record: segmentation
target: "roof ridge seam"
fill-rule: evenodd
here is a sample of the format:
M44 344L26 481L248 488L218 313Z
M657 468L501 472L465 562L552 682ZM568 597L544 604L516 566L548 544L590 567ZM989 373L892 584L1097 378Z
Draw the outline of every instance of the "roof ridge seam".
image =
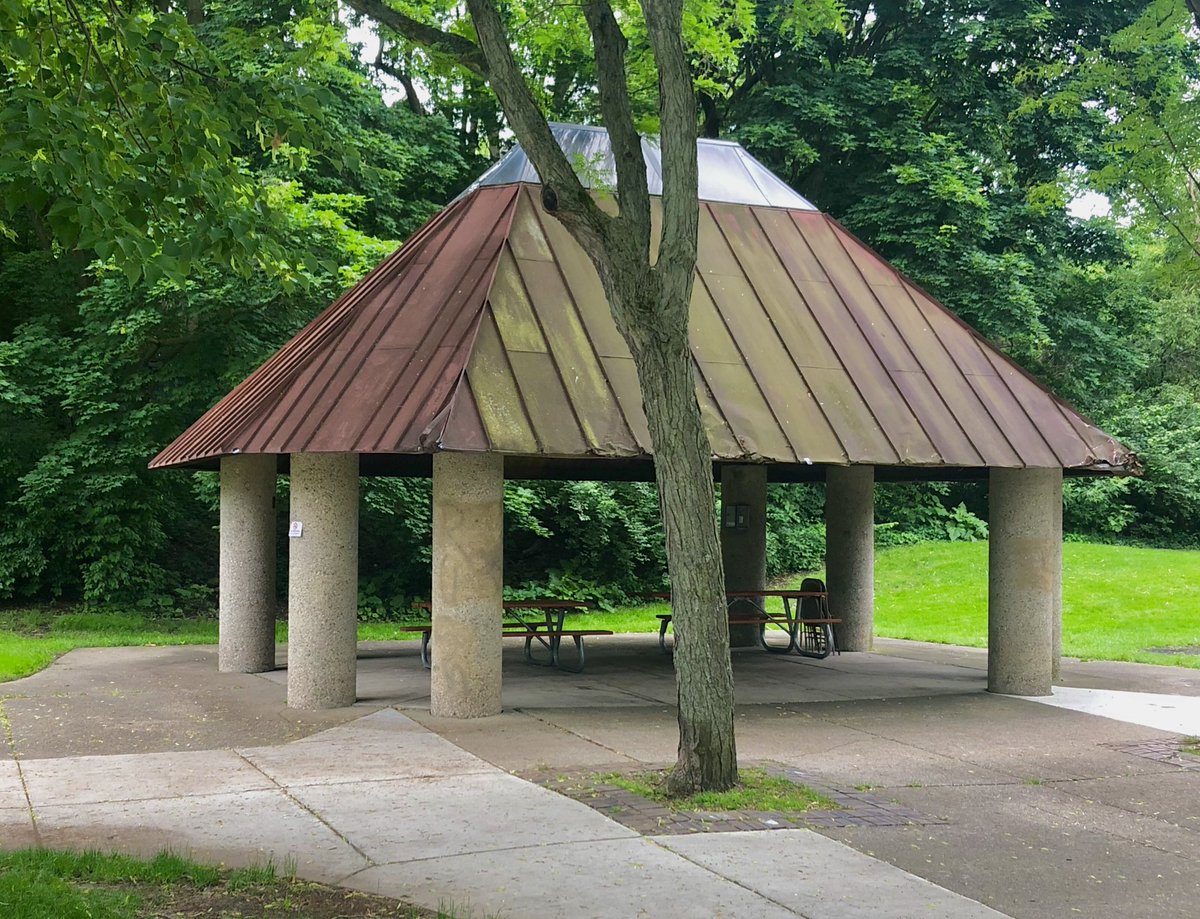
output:
M438 231L443 231L441 244L409 288L406 296L412 292L428 273L437 255L441 253L454 231L462 222L469 210L465 198L461 206L445 209L424 225L419 232L421 239L420 247L411 251L406 259L394 266L388 280L399 281L392 290L401 287L414 261L436 238ZM307 440L306 445L312 442L321 426L335 408L332 402ZM360 334L357 341L361 341L380 318L387 319L387 309L380 309L378 315ZM381 400L361 429L364 434L369 429L385 400ZM455 213L455 220L447 232L443 227L445 221L436 218L449 216L451 212ZM366 364L369 354L364 354L358 363L358 369L351 377L356 377ZM371 293L383 286L385 280L381 278L371 289ZM401 376L414 355L410 355L397 377ZM408 251L410 247L407 243L400 251Z
M753 380L762 400L780 433L797 462L801 461L802 452L787 431L758 376L750 367L750 360L735 332L718 299L697 265L695 272L696 280L703 284L725 328L731 342L741 357L741 366L745 368ZM746 281L749 288L755 291L717 219L710 204L704 203L702 207L736 263L742 279ZM758 294L754 291L754 297L758 299Z
M765 315L777 338L811 397L813 402L837 444L840 451L849 460L850 454L844 439L833 423L824 405L820 400L801 364L793 353L777 323L755 286L751 284L756 293ZM790 279L790 275L770 240L770 236L758 215L757 208L751 207L749 211L752 218L771 250L774 260L779 266L780 271ZM804 302L803 296L792 283L798 297ZM829 341L822 328L822 336L828 345ZM741 259L734 253L735 257L741 266ZM744 273L746 267L742 265Z
M827 222L835 229L834 236L850 264L854 266L856 272L894 331L897 337L920 372L930 384L935 396L946 411L979 461L983 462L983 453L974 442L938 387L933 385L923 363L918 357L911 343L889 310L885 307L876 291L867 279L861 267L855 259L841 234L835 231L842 229L840 224L829 215L825 215ZM864 251L872 255L876 254L869 247L859 241ZM941 455L944 449L935 443L934 446ZM902 396L911 409L912 405L902 391ZM932 444L933 436L929 435Z
M565 290L578 319L588 345L595 358L596 364L615 405L618 413L631 439L636 443L636 435L614 387L603 364L601 356L598 352L577 298L566 275L556 258L554 263ZM557 373L563 386L567 400L578 421L582 421L562 375L562 370L551 349L551 356ZM533 217L542 231L543 236L547 236L546 227L547 226L532 199L532 195L530 193L528 205L532 211ZM547 343L547 348L551 347L548 339L545 334L545 329L540 317L535 310L535 318ZM528 294L528 286L522 274L521 280ZM609 309L609 315L611 315L611 306L605 302ZM584 428L580 423L581 434ZM518 263L518 272L521 270Z
M460 354L464 362L469 361L470 353L463 345L469 339L473 341L472 333L487 301L489 276L487 264L483 265L469 288L465 286L476 266L483 262L495 259L503 245L504 231L499 230L514 196L510 194L508 204L503 206L490 225L484 222L487 229L482 242L475 246L464 273L457 278L453 294L445 300L447 304L453 303L456 296L462 292L461 302L446 323L432 350L432 359L445 349L451 353L433 370L435 362L431 359L418 368L412 383L414 387L429 378L432 371L435 384L425 396L430 400L436 392L436 380L442 378ZM390 443L397 448L405 443L422 417L420 411L431 406L424 404L415 407L406 420L402 414L395 414L384 424L376 442L376 449L388 448ZM453 393L453 383L436 405L435 415L440 413ZM451 346L446 344L464 316L466 323ZM496 248L496 252L486 260L481 257L499 236L500 241ZM401 381L397 376L389 390L389 395ZM428 339L435 325L431 325L421 343ZM461 368L453 374L456 384L461 374ZM416 359L418 349L414 349L412 359Z
M307 364L308 353L316 349L352 313L352 306L377 286L389 274L421 248L432 227L446 215L444 210L432 217L405 243L384 259L359 282L336 299L333 304L317 315L237 386L199 418L151 462L152 467L174 447L180 456L193 459L220 454L220 450L199 451L188 457L188 451L203 435L206 421L212 420L216 427L207 436L219 440L229 436L256 414L262 401L272 393L277 392ZM227 402L233 410L229 416L222 419L218 410ZM297 360L294 364L289 361L294 354ZM311 331L311 340L305 336Z
M825 323L818 315L812 304L801 288L800 280L795 275L776 250L776 257L780 259L784 272L790 281L800 300L805 306L814 324L825 340L831 354L836 358L839 368L849 382L866 412L868 413L875 428L894 456L897 464L901 463L903 459L901 452L891 434L880 419L867 394L855 375L848 366ZM789 212L788 219L797 231L800 241L816 265L824 271L824 266L817 257L804 232L796 221L798 215L794 212ZM886 369L881 367L886 375Z
M446 401L446 417L434 445L440 449L443 437L450 426L457 403L459 392L466 377L467 368L474 353L485 311L491 311L490 297L503 253L508 244L508 240L519 203L519 190L510 202L507 212L507 222L501 235L501 241L493 258L490 273L487 277L486 289L473 324L467 334L469 341L465 350L465 356L454 384ZM432 421L421 435L421 439L425 439L432 434ZM485 437L491 442L480 415L480 423Z

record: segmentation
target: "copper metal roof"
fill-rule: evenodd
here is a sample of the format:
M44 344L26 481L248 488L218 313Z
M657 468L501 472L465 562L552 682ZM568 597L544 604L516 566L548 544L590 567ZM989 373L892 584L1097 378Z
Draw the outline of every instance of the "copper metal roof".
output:
M618 478L617 469L649 468L650 445L633 361L611 318L598 278L587 256L555 219L544 213L533 185L479 186L446 209L159 454L151 467L212 466L219 456L237 453L349 452L364 453L364 470L409 473L427 469L427 455L438 450L493 451L509 455L514 473ZM703 202L691 327L697 391L716 461L769 462L776 478L816 477L824 464L873 464L883 477L934 477L994 467L1058 467L1077 472L1122 472L1137 466L1131 453L1079 415L826 215L811 210Z

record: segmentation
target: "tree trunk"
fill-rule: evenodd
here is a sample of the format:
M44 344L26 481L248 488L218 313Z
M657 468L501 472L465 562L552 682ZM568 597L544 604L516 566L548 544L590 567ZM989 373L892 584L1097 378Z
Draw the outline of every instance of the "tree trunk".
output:
M479 44L412 19L379 0L345 0L348 5L485 78L496 92L510 126L542 179L544 200L552 200L554 214L587 253L599 273L617 325L630 348L639 377L653 448L672 588L680 733L678 761L668 781L671 794L728 788L738 780L733 726L733 691L722 563L715 521L711 452L695 395L695 380L688 340L688 315L695 270L699 209L697 194L696 109L688 54L682 43L682 0L640 0L658 70L663 184L661 245L657 264L650 263L651 218L645 164L632 113L625 63L627 42L609 0L584 0L583 13L593 37L601 112L608 128L617 174L619 213L613 218L599 208L559 146L513 53L506 26L494 0L467 0Z
M665 290L650 271L642 275L623 266L610 295L637 367L653 449L671 585L680 738L676 764L668 780L668 792L673 795L730 788L737 780L733 685L721 554L715 518L711 450L696 398L694 373L687 332L688 304Z

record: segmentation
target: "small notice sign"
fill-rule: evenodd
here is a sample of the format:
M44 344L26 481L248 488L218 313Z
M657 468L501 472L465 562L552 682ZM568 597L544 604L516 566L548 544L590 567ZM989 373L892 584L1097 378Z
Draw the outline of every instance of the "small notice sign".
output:
M300 521L291 521L288 533L288 537L293 539L301 537L303 532L303 523Z

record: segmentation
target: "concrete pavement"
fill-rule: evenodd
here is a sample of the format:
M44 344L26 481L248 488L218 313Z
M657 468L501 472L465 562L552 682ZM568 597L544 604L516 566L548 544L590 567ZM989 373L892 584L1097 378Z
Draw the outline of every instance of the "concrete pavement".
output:
M523 780L513 773L635 768L666 763L674 756L674 677L650 635L595 641L585 674L567 675L524 665L515 646L506 649L504 714L474 721L435 720L428 713L429 682L412 642L360 647L358 705L315 716L289 712L283 705L284 671L253 677L218 674L212 649L101 649L73 652L46 672L0 687L6 747L0 754L0 845L94 846L150 853L166 845L210 861L294 863L300 875L432 904L469 902L471 915L909 917L1191 916L1200 890L1200 772L1144 754L1177 741L1178 733L985 692L986 656L977 651L881 641L876 654L848 654L819 662L739 650L734 656L740 758L778 762L831 789L858 789L926 817L901 825L863 825L680 836L639 835L590 808ZM1135 688L1200 699L1200 671L1143 666L1066 663L1063 683L1094 690Z
M715 834L698 837L643 837L584 805L522 780L466 752L389 708L289 744L256 748L7 761L0 773L0 835L6 846L35 844L53 848L102 848L149 856L167 847L204 861L237 865L270 861L305 878L398 897L426 906L470 905L471 915L612 917L664 915L664 895L683 888L688 897L668 910L674 916L838 919L863 916L989 917L999 914L808 830Z

